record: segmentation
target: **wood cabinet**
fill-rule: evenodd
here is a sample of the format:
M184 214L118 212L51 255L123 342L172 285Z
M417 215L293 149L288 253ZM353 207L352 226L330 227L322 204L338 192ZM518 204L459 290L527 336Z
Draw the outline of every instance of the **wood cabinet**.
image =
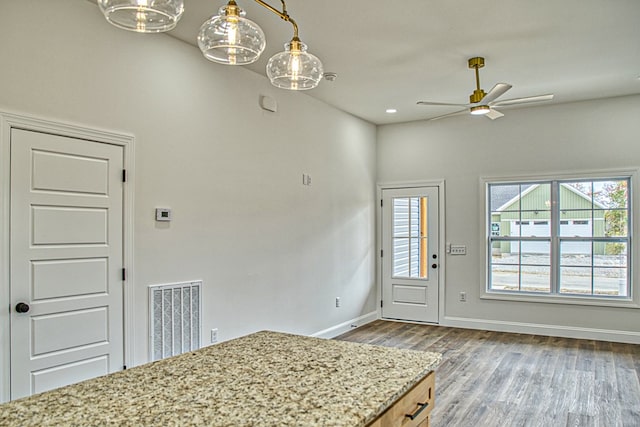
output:
M435 373L432 371L423 379L399 399L391 406L379 417L371 423L368 427L430 427L429 416L433 407L435 399Z

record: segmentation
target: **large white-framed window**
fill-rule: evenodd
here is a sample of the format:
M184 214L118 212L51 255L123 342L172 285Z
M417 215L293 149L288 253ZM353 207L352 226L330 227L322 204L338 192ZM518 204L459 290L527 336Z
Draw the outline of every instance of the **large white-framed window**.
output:
M624 175L548 177L538 179L483 179L485 192L486 278L484 298L520 299L533 301L605 303L611 305L632 303L634 293L632 276L632 174Z

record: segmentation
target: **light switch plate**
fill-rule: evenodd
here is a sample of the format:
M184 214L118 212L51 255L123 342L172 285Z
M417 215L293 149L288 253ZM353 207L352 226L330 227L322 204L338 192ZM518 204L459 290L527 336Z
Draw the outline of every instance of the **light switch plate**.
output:
M451 245L450 248L450 254L453 255L466 255L466 246L464 245Z

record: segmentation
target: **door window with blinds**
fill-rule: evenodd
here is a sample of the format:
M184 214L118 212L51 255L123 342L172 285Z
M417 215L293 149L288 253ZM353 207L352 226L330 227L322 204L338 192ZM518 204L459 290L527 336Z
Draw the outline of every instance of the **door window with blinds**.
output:
M428 258L427 254L428 242L428 217L427 213L428 197L401 197L393 198L393 205L392 209L393 217L392 225L393 253L393 278L428 279Z

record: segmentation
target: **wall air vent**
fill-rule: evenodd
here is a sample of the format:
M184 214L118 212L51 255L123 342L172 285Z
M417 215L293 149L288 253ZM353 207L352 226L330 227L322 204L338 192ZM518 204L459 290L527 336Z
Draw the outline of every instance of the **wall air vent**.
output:
M150 357L152 361L158 360L200 348L201 326L201 281L149 286L150 328L150 340L149 345Z

